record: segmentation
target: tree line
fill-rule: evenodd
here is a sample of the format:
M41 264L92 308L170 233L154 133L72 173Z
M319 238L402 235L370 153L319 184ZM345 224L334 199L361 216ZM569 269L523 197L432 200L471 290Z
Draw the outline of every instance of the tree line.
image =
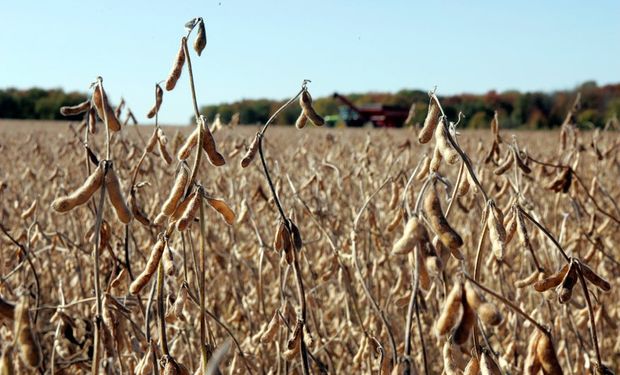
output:
M570 90L547 92L491 91L484 94L464 94L439 96L445 112L451 118L456 118L460 111L466 115L461 124L466 128L479 128L488 126L497 109L502 126L507 128L522 127L534 129L544 129L560 125L578 93L581 93L581 109L577 118L578 123L585 126L603 127L608 121L620 117L620 84L614 84L599 86L594 82L586 82ZM23 90L11 88L0 91L0 118L61 120L66 119L59 114L59 107L66 105L73 105L87 99L87 94L78 92L65 92L60 89L47 90L38 88ZM285 100L257 99L245 99L236 102L202 106L201 113L212 119L219 113L223 122L227 124L235 113L239 113L241 124L263 124L283 104ZM346 94L347 98L358 106L374 103L400 106L407 109L415 102L415 115L411 124L421 123L425 117L429 100L427 92L420 90L401 90L395 93L383 93L377 92ZM324 115L337 115L342 104L330 96L314 98L314 106L318 112ZM277 124L293 124L299 114L299 106L289 106L276 120Z
M587 82L571 90L548 92L490 91L485 94L462 94L445 96L439 95L444 110L449 118L457 118L459 111L466 116L462 121L463 128L477 128L488 127L495 111L498 113L502 127L510 128L523 127L533 129L544 129L559 126L576 98L577 93L581 93L581 109L577 117L578 124L588 127L602 127L609 121L620 116L620 84L614 84L599 86L594 82ZM208 118L212 118L219 112L222 121L227 122L234 113L239 113L241 124L253 124L264 123L286 100L245 99L235 102L204 106L200 109ZM422 123L426 114L429 101L428 92L419 90L401 90L395 93L357 93L344 95L357 106L374 103L400 106L407 109L415 102L415 115L412 122L413 125ZM318 113L324 115L335 115L343 104L330 96L315 98L313 104ZM279 124L294 124L299 112L298 106L291 106L284 111L275 122Z

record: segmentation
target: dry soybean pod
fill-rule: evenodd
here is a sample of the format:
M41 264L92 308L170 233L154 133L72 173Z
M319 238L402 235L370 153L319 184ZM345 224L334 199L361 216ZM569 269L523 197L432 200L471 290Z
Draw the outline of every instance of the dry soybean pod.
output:
M541 364L538 358L537 349L538 344L541 334L537 328L530 336L523 366L523 375L534 375L538 374L541 369Z
M206 153L211 164L215 166L223 166L226 162L224 158L217 150L215 141L213 136L206 123L204 116L201 116L201 120L203 128L203 139L202 146Z
M493 170L494 174L499 176L503 174L510 169L514 162L514 153L509 151L508 156L507 154L506 158L498 167Z
M32 327L29 314L28 305L28 297L25 295L19 298L20 300L15 309L15 331L17 346L19 349L21 360L31 368L36 368L40 365L42 357L41 349L36 339L35 333Z
M90 198L99 188L103 184L104 170L103 164L99 164L91 174L80 187L67 196L58 198L52 202L51 207L58 212L66 212L74 208L87 202Z
M146 152L153 152L155 146L158 142L157 131L155 128L151 136L148 140L145 148Z
M168 216L172 215L185 191L186 186L189 178L189 174L187 170L184 166L181 166L178 172L174 182L173 186L167 199L162 206L161 211L164 215Z
M458 368L453 357L452 353L453 347L449 339L444 344L442 352L443 365L443 369L446 375L462 375L462 371Z
M459 158L459 155L455 149L453 148L448 139L446 133L447 132L446 119L442 117L439 124L435 130L436 146L439 151L441 155L449 164L453 164L457 162Z
M461 321L463 316L464 310L462 302L463 288L461 282L456 282L446 298L442 311L435 326L437 335L441 337L445 335L457 327Z
M449 224L444 215L441 206L437 193L433 185L431 188L427 190L426 196L424 202L424 208L428 216L432 228L438 235L441 242L452 251L457 249L463 245L463 241L460 237Z
M542 367L544 374L553 375L559 375L564 374L558 360L553 343L549 335L545 333L541 334L537 343L537 348L536 348L538 359Z
M476 321L476 314L474 310L468 303L464 292L461 299L463 307L463 316L459 324L452 337L453 342L458 345L462 345L466 343L469 337L473 327Z
M153 106L150 110L147 115L147 118L151 119L152 118L157 114L162 103L163 97L163 90L159 84L156 84L155 95L156 100Z
M302 111L297 119L295 123L295 125L297 129L301 129L305 127L308 118L307 118L302 109Z
M581 270L584 277L593 284L601 290L607 292L611 290L611 286L609 282L604 279L597 274L589 267L585 264L580 262L579 266Z
M169 153L165 144L158 139L158 148L160 155L160 156L165 163L165 164L170 165L172 162L172 158Z
M435 146L432 157L429 163L428 171L431 172L437 172L441 166L442 156L437 146Z
M232 225L235 220L235 215L231 208L222 200L211 198L206 198L208 204L218 212L224 219L228 225Z
M177 222L177 230L182 231L188 228L193 221L196 215L196 213L200 205L201 199L201 194L198 192L194 192L189 203L185 209L182 215Z
M484 349L481 355L480 366L480 375L503 375L498 365L488 352Z
M416 216L412 216L408 221L405 227L402 237L394 243L392 250L392 254L407 254L414 250L415 245L419 242L429 243L428 233L420 221Z
M107 121L106 125L110 131L120 131L121 127L120 123L115 114L109 103L106 92L103 87L102 81L99 79L97 84L94 86L94 90L92 99L98 115L100 119Z
M91 104L90 100L87 100L83 102L73 106L64 106L60 108L60 113L64 116L72 116L80 114L85 112L89 110L91 106Z
M577 261L573 260L570 264L568 269L562 280L561 284L557 287L558 293L558 299L560 304L568 302L571 298L572 294L572 290L578 279L578 273L577 269L578 265Z
M535 282L533 284L534 289L539 292L543 292L558 286L562 281L568 270L569 266L567 263L559 271L546 278Z
M206 28L205 30L204 20L200 17L197 25L198 29L197 33L196 38L193 45L194 49L198 55L198 56L202 56L200 55L206 46L207 42Z
M260 136L257 134L252 142L249 147L247 151L241 161L241 166L242 168L246 168L253 160L258 150L260 142Z
M478 358L476 355L472 355L463 372L463 375L478 375L480 370L480 363Z
M278 311L276 310L273 315L267 326L266 330L262 334L260 337L260 342L263 343L268 343L273 341L278 330L279 326L279 320Z
M113 168L111 166L106 174L105 178L106 188L108 199L114 209L118 219L124 224L128 224L132 218L132 214L122 193L120 181Z
M434 133L438 123L439 119L440 110L438 105L433 97L431 96L428 110L427 115L425 119L423 127L418 135L418 139L419 143L423 144L428 143L431 139Z
M148 260L144 270L142 272L130 285L129 290L131 294L136 294L140 292L144 286L148 283L155 272L158 266L165 247L166 242L164 238L160 237L155 244L152 249Z
M314 125L319 126L324 125L325 121L321 116L317 114L312 105L312 99L307 89L304 89L300 97L300 104L302 108L303 112L306 116Z
M195 129L186 140L182 146L179 149L177 156L180 161L182 161L186 159L190 156L192 150L196 145L198 141L198 129Z
M171 71L165 83L165 90L169 91L173 90L177 82L181 75L185 60L184 46L186 42L186 37L182 37L180 46Z
M35 199L27 209L23 211L21 215L20 216L22 220L26 220L31 217L34 213L37 207L37 199Z
M506 232L503 223L503 214L497 207L494 202L491 201L488 206L487 225L489 232L489 238L492 245L492 250L496 259L501 261L505 252L506 236Z

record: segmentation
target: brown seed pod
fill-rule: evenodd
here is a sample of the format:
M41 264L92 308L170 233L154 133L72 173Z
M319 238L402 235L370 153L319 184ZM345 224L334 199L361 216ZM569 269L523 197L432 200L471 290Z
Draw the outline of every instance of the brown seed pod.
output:
M278 252L282 251L284 247L283 242L283 235L284 237L285 226L283 222L281 222L278 226L278 228L275 234L274 241L274 250Z
M449 164L453 164L457 162L459 158L458 152L453 148L448 139L447 130L445 123L445 119L443 117L438 125L435 130L436 147L441 154L442 158L446 160Z
M523 248L533 253L533 249L530 240L529 236L523 215L519 209L515 209L515 217L517 226L516 227L520 243Z
M498 261L502 261L505 250L506 232L503 223L503 214L497 207L495 203L491 203L488 207L487 227L489 232L489 238L492 245L492 251Z
M182 231L186 230L190 225L193 221L199 208L201 204L201 195L197 192L195 192L187 198L190 199L189 203L185 209L183 213L178 220L176 224L177 230Z
M148 141L147 140L146 149L145 147L146 152L153 152L154 148L158 142L157 131L157 129L154 129L152 134Z
M537 375L541 369L541 364L538 358L537 349L538 344L541 334L537 328L530 336L527 349L523 367L523 375Z
M110 289L116 289L120 287L123 281L124 280L125 280L128 273L126 268L122 268L120 272L118 274L110 283Z
M542 367L544 373L551 375L559 375L564 374L558 360L553 343L550 337L546 334L541 334L538 341L536 349L538 358Z
M179 170L175 179L175 181L167 199L162 206L161 211L164 215L168 216L172 215L185 191L186 186L189 178L189 174L186 168L182 166Z
M569 266L568 264L565 264L559 271L544 279L534 282L533 286L535 290L541 293L550 289L558 286L562 281L568 270Z
M203 116L202 118L203 134L203 148L207 154L208 158L212 165L217 166L223 166L226 162L224 158L217 150L216 146L215 141L211 132L208 127L204 124L206 123Z
M597 274L589 267L585 264L580 262L579 266L585 279L589 281L601 290L607 292L611 290L611 286L609 282L604 279Z
M146 226L150 226L150 221L147 215L139 205L135 196L133 188L128 200L128 204L131 210L133 216L142 224Z
M428 216L432 228L437 234L444 245L452 251L453 249L457 249L463 245L463 241L460 237L449 224L444 215L441 206L437 193L433 185L427 192L424 202L424 208Z
M160 156L164 162L169 166L172 162L172 158L169 153L166 146L163 142L159 141L158 142L158 148L160 155Z
M476 321L476 314L474 310L468 303L464 292L461 299L463 307L463 316L460 323L452 336L452 339L455 344L460 345L465 344L470 336L470 334Z
M242 168L246 168L253 160L257 152L259 147L260 141L258 134L257 134L252 142L249 147L247 151L241 161L241 166Z
M399 225L402 220L403 216L402 212L400 210L396 210L394 215L392 219L386 228L388 232L391 232L395 230Z
M437 335L441 337L452 331L453 329L457 328L461 321L464 313L464 308L462 303L463 287L460 282L456 282L446 298L442 311L435 325Z
M405 226L402 237L394 243L392 250L392 254L407 254L414 250L415 245L421 242L424 243L429 243L429 236L424 226L416 216L412 216Z
M58 198L52 202L51 207L58 212L66 212L74 208L87 202L90 198L99 188L103 184L104 170L102 164L100 164L85 181L81 186L67 196Z
M517 280L514 284L516 288L523 288L527 286L531 285L537 281L538 281L542 273L537 270L536 270L523 279Z
M32 216L34 214L37 207L37 202L39 202L35 199L27 209L22 212L20 216L22 220L26 220Z
M297 226L289 218L289 222L291 229L291 233L293 241L294 246L297 251L301 251L302 246L303 248L303 243L300 232Z
M187 159L190 155L192 150L196 145L198 141L199 132L198 129L195 129L186 140L185 142L179 149L177 156L180 161Z
M443 158L442 155L437 146L435 146L432 157L429 164L429 172L437 172L441 166L441 162Z
M312 99L308 91L304 89L300 97L300 104L302 108L303 112L306 116L314 125L318 126L322 126L325 122L323 118L319 115L316 112L312 106Z
M184 47L186 43L186 37L182 37L180 47L176 57L171 71L165 83L165 90L169 91L173 90L179 78L180 78L185 61L185 56Z
M114 209L118 219L124 224L128 224L132 220L132 215L131 211L128 207L124 197L121 190L121 185L119 180L113 168L110 168L107 173L105 177L106 188L108 199Z
M197 33L196 38L193 45L194 49L198 55L199 56L201 56L201 54L205 47L207 43L207 37L205 28L204 21L201 17L197 25L198 29Z
M496 112L495 110L493 119L492 119L490 127L494 138L494 143L498 144L498 145L502 143L502 140L500 134L500 129L498 115L497 110Z
M473 355L470 359L465 368L463 372L463 375L478 375L480 370L480 364L479 360L476 355Z
M275 311L264 332L260 337L260 342L263 343L269 343L273 341L278 331L279 325L279 320L278 311Z
M128 291L132 294L138 294L149 281L157 269L161 258L165 248L166 243L163 238L159 238L155 244L152 249L148 260L144 270L142 272L131 284Z
M303 333L303 321L298 320L292 337L288 341L286 350L281 355L288 361L293 360L299 353L301 349L301 344Z
M531 169L521 158L518 153L514 148L512 151L513 152L513 156L515 160L517 167L526 174L527 174L531 173ZM527 160L527 155L526 158Z
M517 224L516 215L511 209L508 216L504 218L504 226L506 230L506 237L505 244L507 245L511 242L515 235L517 230Z
M155 89L156 94L156 98L155 102L153 106L148 113L146 117L150 119L154 117L158 112L162 103L163 97L163 90L159 84L156 84L156 91Z
M15 309L15 334L17 341L17 346L19 350L22 361L31 368L36 368L40 365L42 358L41 349L36 339L35 333L31 324L28 307L28 296L22 296Z
M297 129L301 129L305 127L308 118L307 117L304 113L303 109L302 111L297 119L295 123L295 125Z
M168 245L166 247L163 254L162 255L162 260L164 271L165 274L169 276L174 276L176 273L176 267L174 261L173 254L171 249Z
M64 106L60 108L60 113L64 116L72 116L80 114L85 112L89 110L91 106L91 104L90 100L87 100L83 102L73 106Z
M513 164L514 162L514 156L512 152L509 152L504 161L496 168L493 171L495 175L501 175L508 171Z
M428 176L430 168L431 162L431 158L427 155L425 155L423 160L419 169L415 177L416 180L421 181L425 179Z
M89 109L88 116L88 125L89 131L92 135L97 133L97 129L96 124L97 123L96 116L96 110L93 106Z
M396 208L398 204L400 196L400 191L399 186L397 183L393 183L392 186L391 196L390 201L388 205L388 207L392 210Z
M561 304L565 303L569 301L572 295L572 290L578 279L578 275L577 270L578 264L576 261L572 261L561 283L557 288L558 292L558 299Z
M431 97L430 100L427 115L425 119L424 124L418 135L418 139L419 143L423 144L428 143L431 139L434 133L436 128L439 121L439 117L440 111L439 107L434 98L435 97Z
M103 88L101 83L99 83L94 86L94 90L92 100L97 111L98 117L105 121L106 121L106 125L110 131L116 132L121 130L121 126L119 121L110 105L105 91Z
M464 288L466 300L471 307L475 310L477 314L484 323L490 325L496 325L500 323L502 319L502 317L495 305L486 301L477 291L472 283L466 280Z
M469 179L467 175L469 174L466 168L464 166L461 170L460 177L460 181L457 187L457 196L461 197L462 196L466 195L467 193L470 189L470 184Z
M488 352L484 350L481 355L480 364L480 375L503 375L498 365Z
M179 220L179 219L183 214L191 201L192 196L190 193L190 195L184 198L178 205L171 216L170 217L170 223L174 223Z
M461 375L462 371L458 368L452 354L453 347L451 342L448 339L444 344L442 352L443 363L444 367L444 373L447 375Z
M219 213L220 213L228 225L232 225L235 220L235 215L231 208L222 200L211 198L207 198L207 203L212 207Z

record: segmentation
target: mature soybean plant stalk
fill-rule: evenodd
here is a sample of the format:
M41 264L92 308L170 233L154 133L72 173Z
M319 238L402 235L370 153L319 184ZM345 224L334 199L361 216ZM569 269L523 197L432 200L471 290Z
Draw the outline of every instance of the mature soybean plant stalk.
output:
M286 215L273 183L264 155L262 141L269 126L285 108L299 97L302 110L296 124L298 129L304 128L307 120L318 126L322 126L324 122L323 118L317 114L312 105L312 100L307 88L308 80L304 80L300 91L280 107L268 120L255 136L241 162L243 168L247 167L255 157L257 151L260 157L264 173L280 216L280 222L277 227L274 243L275 250L281 252L288 265L292 265L295 277L300 309L297 313L297 321L291 338L287 344L287 349L282 354L285 359L291 360L299 354L302 362L303 374L310 374L307 347L304 340L304 330L306 326L307 308L302 273L299 262L303 245L301 235L298 228L292 220Z

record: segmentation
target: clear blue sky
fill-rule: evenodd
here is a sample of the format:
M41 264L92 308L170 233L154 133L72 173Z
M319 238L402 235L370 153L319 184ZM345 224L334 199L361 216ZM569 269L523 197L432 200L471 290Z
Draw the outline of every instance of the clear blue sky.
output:
M199 104L210 104L246 98L285 98L295 93L304 78L313 79L310 89L315 97L335 92L394 91L404 88L430 89L437 84L440 94L468 92L483 93L490 89L549 90L570 88L586 80L595 80L600 84L620 82L620 2L603 0L594 2L572 1L328 1L234 1L230 0L200 1L117 1L60 1L5 0L0 8L0 88L12 87L25 88L34 86L85 91L98 74L103 76L106 89L115 103L122 95L142 122L152 102L153 84L167 76L184 31L183 24L197 15L206 19L208 43L202 57L193 59ZM166 123L187 123L193 114L185 71L177 88L164 96L160 119Z

